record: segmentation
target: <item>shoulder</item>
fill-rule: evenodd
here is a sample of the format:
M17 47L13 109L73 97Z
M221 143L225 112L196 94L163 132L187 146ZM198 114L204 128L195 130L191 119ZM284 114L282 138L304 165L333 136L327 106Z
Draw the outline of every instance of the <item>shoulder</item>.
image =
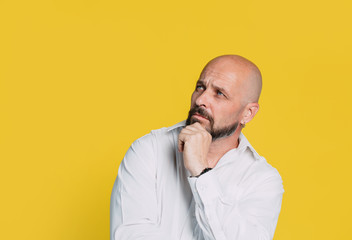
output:
M247 169L243 178L243 183L258 183L254 185L262 186L267 183L275 184L282 189L282 179L277 169L267 162L266 158L262 156L251 146L247 140L246 141L248 142L244 149L243 148L242 156L245 160L247 167Z
M132 143L131 148L133 149L140 148L148 150L156 150L157 146L161 144L163 145L170 141L171 140L175 140L173 139L177 138L179 132L185 124L185 121L183 121L169 127L164 127L159 129L151 130L151 132L137 139Z
M168 127L164 127L159 129L153 130L150 133L150 134L155 136L156 137L164 136L169 136L175 133L177 133L178 134L185 125L185 122L187 121L184 120L172 126Z
M266 178L275 176L276 177L281 178L281 177L277 169L267 162L266 158L265 158L257 153L253 148L249 147L245 150L245 155L250 159L251 163L251 168L250 173L254 175L255 177L260 178Z
M241 133L240 137L240 144L239 149L242 153L242 157L244 157L245 158L247 162L256 173L269 174L278 174L278 171L268 163L266 159L257 152L254 148L249 142L245 136Z

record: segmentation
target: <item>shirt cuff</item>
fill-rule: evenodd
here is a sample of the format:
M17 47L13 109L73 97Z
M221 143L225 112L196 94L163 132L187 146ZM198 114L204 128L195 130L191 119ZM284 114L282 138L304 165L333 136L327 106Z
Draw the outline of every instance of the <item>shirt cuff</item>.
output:
M207 172L198 177L188 177L188 181L193 194L194 199L197 205L207 205L211 204L215 201L222 197L222 189L216 174L215 173L214 169L212 170Z

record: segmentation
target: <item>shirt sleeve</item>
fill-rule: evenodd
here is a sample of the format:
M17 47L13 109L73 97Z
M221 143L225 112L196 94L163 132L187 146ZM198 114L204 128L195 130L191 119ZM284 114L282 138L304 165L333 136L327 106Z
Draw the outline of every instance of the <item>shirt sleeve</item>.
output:
M263 240L268 240L273 238L281 206L283 191L282 181L280 175L275 169L268 174L264 174L250 178L247 183L241 186L231 186L233 194L229 197L224 194L223 187L218 178L214 170L208 172L202 175L198 178L191 177L188 179L193 195L196 204L195 209L195 213L198 224L202 231L205 240L252 240L256 239Z
M158 224L157 209L156 186L155 159L155 153L154 149L153 136L149 134L135 141L128 150L119 168L118 174L112 191L110 205L110 240L130 240L140 239L149 240L167 239L162 232L159 231Z

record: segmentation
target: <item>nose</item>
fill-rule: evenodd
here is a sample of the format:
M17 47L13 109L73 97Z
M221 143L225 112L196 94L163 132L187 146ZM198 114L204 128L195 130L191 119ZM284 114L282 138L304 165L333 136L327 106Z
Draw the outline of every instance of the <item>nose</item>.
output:
M197 106L199 106L208 107L209 105L210 100L209 97L210 97L209 95L209 91L206 90L202 92L197 98L195 102Z

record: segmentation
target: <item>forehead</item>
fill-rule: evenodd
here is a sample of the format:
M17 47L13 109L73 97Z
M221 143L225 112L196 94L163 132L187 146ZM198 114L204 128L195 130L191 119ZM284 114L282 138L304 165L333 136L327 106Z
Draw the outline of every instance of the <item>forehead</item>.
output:
M237 76L234 72L224 71L219 71L218 69L208 68L204 70L200 76L199 81L207 85L215 85L230 90L235 88L238 82L237 80Z

